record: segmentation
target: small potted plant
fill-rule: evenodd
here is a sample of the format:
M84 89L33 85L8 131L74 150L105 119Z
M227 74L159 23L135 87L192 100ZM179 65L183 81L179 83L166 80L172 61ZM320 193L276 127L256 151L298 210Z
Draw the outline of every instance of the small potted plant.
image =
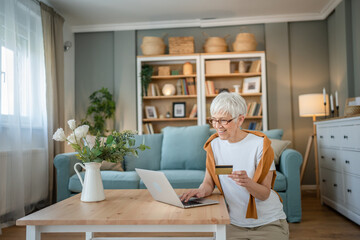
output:
M82 201L89 202L101 201L105 199L104 191L100 173L100 169L102 161L113 162L122 162L125 155L130 154L138 157L138 150L144 151L146 149L151 149L143 143L136 147L134 138L135 132L127 130L120 132L115 131L106 137L102 137L98 134L95 139L95 143L91 143L86 139L89 129L89 125L83 125L76 127L76 123L75 120L69 120L68 124L73 133L66 137L63 129L59 128L53 135L53 139L57 141L66 141L74 150L78 152L77 158L83 162L73 165L83 187L81 198ZM85 169L85 175L84 182L76 167L79 165Z
M149 65L143 65L142 68L141 73L142 91L142 96L147 96L147 92L150 81L151 83L151 79L153 72L153 67Z

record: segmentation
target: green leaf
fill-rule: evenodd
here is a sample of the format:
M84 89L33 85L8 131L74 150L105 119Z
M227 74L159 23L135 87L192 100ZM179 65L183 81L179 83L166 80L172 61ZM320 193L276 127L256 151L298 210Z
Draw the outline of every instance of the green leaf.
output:
M107 137L106 144L109 145L113 142L114 138L112 135L110 135Z

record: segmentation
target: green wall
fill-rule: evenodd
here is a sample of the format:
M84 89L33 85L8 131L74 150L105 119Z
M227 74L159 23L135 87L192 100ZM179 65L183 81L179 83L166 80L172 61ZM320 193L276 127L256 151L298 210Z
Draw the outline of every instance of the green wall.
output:
M328 18L329 63L330 65L330 92L333 93L338 90L339 94L339 98L340 116L343 116L344 109L347 98L352 97L360 96L360 71L359 66L360 62L360 19L359 15L360 11L360 2L355 0L345 0L340 3L333 13Z
M120 32L80 33L75 34L75 42L76 46L75 55L75 102L76 119L79 120L85 117L89 101L88 97L95 91L105 87L112 93L116 104L115 121L107 121L107 129L131 129L136 130L136 55L135 49L136 35L135 31L122 31Z
M351 3L352 26L353 47L353 51L354 81L354 96L360 96L360 1L356 0L352 0Z
M111 93L114 93L114 32L102 32L100 33L79 33L75 34L75 46L76 44L75 53L75 104L76 120L80 121L83 118L85 118L87 108L90 102L88 98L93 92L102 88L103 87L108 88ZM109 126L114 126L111 122Z

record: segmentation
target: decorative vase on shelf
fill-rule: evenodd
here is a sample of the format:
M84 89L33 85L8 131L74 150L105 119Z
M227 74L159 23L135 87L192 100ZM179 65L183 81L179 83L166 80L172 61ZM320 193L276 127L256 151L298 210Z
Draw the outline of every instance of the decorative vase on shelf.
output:
M193 74L193 67L191 63L190 62L186 62L183 66L183 75L189 75Z
M101 163L91 162L87 163L77 163L74 165L74 169L76 173L77 174L82 186L81 201L86 202L94 202L103 201L105 198L104 190L100 172ZM76 167L78 166L79 164L84 170L85 168L85 174L84 181L82 178L79 172Z

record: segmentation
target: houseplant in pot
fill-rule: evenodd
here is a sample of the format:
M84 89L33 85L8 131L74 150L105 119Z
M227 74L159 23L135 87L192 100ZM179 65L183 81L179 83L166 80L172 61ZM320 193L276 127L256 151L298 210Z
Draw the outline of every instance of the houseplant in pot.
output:
M120 132L115 131L106 137L102 137L98 134L93 143L89 142L86 137L89 130L89 125L83 125L76 127L76 123L75 120L69 120L68 123L72 133L66 137L63 129L59 128L53 135L53 139L57 141L66 141L74 150L78 152L77 157L83 163L78 163L73 166L83 187L81 196L81 200L85 202L92 202L101 201L105 199L104 191L100 173L100 169L102 161L111 162L122 162L125 155L130 154L137 156L139 150L143 151L150 148L143 144L135 146L134 132L127 130ZM86 170L85 175L84 182L76 167L79 165Z
M98 133L103 136L109 131L106 129L105 122L108 119L113 119L115 111L115 103L112 95L107 88L102 88L94 92L89 96L90 104L88 108L87 107L87 112L85 118L81 120L81 124L89 126L89 132L95 137ZM87 120L92 117L92 120Z

